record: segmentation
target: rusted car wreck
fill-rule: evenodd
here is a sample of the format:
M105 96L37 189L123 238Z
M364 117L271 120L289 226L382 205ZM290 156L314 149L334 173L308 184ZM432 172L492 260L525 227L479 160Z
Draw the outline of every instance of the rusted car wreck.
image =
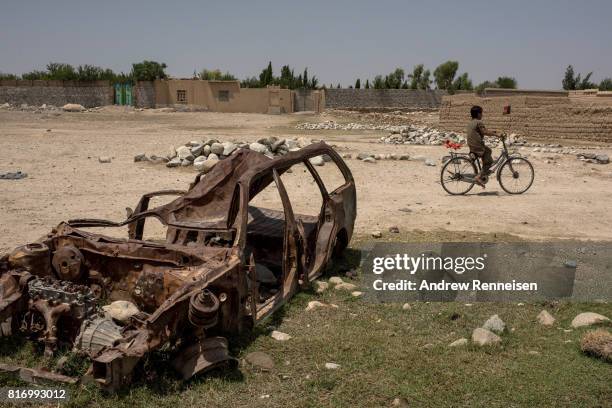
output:
M326 143L318 143L273 159L247 149L239 150L220 162L206 176L198 175L187 191L162 191L145 194L123 222L92 219L77 219L59 224L51 233L0 258L0 320L3 334L24 335L44 343L45 353L51 356L60 347L69 347L90 357L93 362L86 377L108 390L115 390L131 381L133 371L145 355L164 346L172 352L171 363L185 379L233 360L229 355L227 338L251 328L282 305L298 290L320 275L332 255L345 248L352 235L356 211L356 190L351 173L339 155ZM296 165L304 166L321 193L322 203L318 217L295 214L281 177ZM310 160L321 155L340 171L344 182L330 192ZM281 211L254 206L250 201L268 186L275 188L282 204ZM167 228L165 242L142 239L145 223L154 216ZM128 227L129 239L120 239L90 232L91 227ZM119 319L102 311L101 307L119 301L137 307ZM151 198L176 194L176 200L149 210ZM12 371L25 370L27 377L54 377L49 373L12 366ZM77 380L57 375L57 379L69 381Z

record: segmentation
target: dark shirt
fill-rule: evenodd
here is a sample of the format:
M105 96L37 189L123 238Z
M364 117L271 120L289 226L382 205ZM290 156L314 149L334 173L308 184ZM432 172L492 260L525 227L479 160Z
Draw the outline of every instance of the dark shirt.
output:
M480 155L484 154L485 150L484 137L484 123L480 120L476 119L472 119L469 123L467 127L467 142L470 152Z

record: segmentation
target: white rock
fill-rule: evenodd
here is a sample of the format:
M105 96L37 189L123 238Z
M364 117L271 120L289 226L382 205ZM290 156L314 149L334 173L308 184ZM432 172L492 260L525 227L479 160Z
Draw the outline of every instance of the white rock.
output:
M472 341L476 344L480 346L484 346L497 344L501 342L501 338L492 332L486 329L482 328L478 328L473 331L472 336Z
M219 162L219 159L215 158L210 158L210 155L205 161L201 162L200 162L196 165L194 162L194 168L195 166L196 170L202 172L206 174L207 173Z
M335 290L339 290L354 291L357 287L357 286L353 284L347 282L343 282L343 283L336 284L334 288Z
M176 149L178 159L184 160L190 156L192 156L191 152L191 148L187 146L181 146Z
M381 238L382 236L382 235L381 231L373 231L371 234L372 237L375 238Z
M345 282L342 280L342 278L336 276L332 276L334 277L329 278L328 282L330 283L328 284L334 285L341 284Z
M539 323L545 326L551 326L555 323L555 319L547 310L543 310L538 314L537 319Z
M456 340L449 344L449 347L453 347L464 346L468 344L468 339L464 338L459 338L461 339Z
M405 303L404 305L403 303L402 310L411 310L412 307L411 306L409 303Z
M310 163L316 166L324 166L325 162L323 158L321 156L317 156L309 159Z
M66 104L61 108L65 111L70 112L81 112L85 111L85 109L82 105L78 104L74 104L68 103L70 104Z
M328 289L329 285L328 282L321 281L317 280L316 279L313 283L313 287L314 287L316 293L321 293Z
M335 363L327 362L329 363L325 363L325 368L329 370L333 370L341 368L340 367L340 365L336 363Z
M274 330L273 332L272 330L271 337L274 339L278 341L286 341L292 338L290 335L279 331Z
M118 300L111 303L102 307L103 310L109 314L112 318L121 322L128 322L129 318L140 312L139 309L131 302L122 300Z
M261 153L268 153L269 151L268 147L266 145L256 142L249 144L250 151L251 150Z
M376 159L372 157L367 157L361 160L364 162L367 163L376 163Z
M501 320L497 314L492 316L486 321L482 327L484 329L492 331L492 332L501 333L505 330L505 323Z
M228 156L232 154L237 148L237 145L234 143L229 141L227 142L222 143L224 149L223 149L222 153L224 156Z
M607 317L597 313L589 312L585 312L577 315L573 320L571 324L572 327L575 328L597 324L609 321L611 320Z
M359 291L353 291L352 293L351 291L351 296L356 297L361 297L363 294L363 292Z
M213 153L217 155L219 155L223 154L225 148L223 144L215 142L210 146L210 150L212 154Z
M324 308L330 306L326 304L319 301L310 301L305 309L306 311L310 311L315 309L318 308Z

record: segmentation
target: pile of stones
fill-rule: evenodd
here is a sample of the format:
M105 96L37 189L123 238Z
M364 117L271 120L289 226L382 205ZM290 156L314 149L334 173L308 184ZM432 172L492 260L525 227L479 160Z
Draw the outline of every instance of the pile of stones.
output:
M238 149L249 149L263 154L270 158L282 156L289 152L296 151L313 143L313 141L304 137L296 139L288 139L271 136L271 137L261 139L254 143L228 141L222 142L216 139L209 139L205 141L192 141L176 148L172 146L168 154L160 156L156 155L148 156L144 153L136 155L133 160L136 162L149 162L163 164L170 168L193 166L196 170L203 173L208 173L219 161L228 157ZM310 161L317 165L324 165L325 161L316 158Z
M392 131L398 132L410 126L400 125L381 124L365 123L357 123L353 122L349 123L339 123L332 120L316 123L306 122L296 125L296 129L301 130L348 130L346 131L355 130L375 130Z
M578 153L577 158L582 161L584 161L588 163L599 164L609 164L610 162L609 156L605 154L587 153Z

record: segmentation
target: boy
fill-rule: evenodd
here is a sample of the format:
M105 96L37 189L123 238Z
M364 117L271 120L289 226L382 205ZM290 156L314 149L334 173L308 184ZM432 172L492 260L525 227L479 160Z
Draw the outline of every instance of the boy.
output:
M478 106L473 106L470 111L471 117L472 118L467 127L467 143L471 153L474 153L477 157L481 157L483 164L481 172L475 178L475 182L482 187L485 188L484 180L484 176L488 176L490 167L493 163L492 152L490 148L485 145L484 140L484 136L500 136L494 131L490 131L486 129L482 120L482 107Z

